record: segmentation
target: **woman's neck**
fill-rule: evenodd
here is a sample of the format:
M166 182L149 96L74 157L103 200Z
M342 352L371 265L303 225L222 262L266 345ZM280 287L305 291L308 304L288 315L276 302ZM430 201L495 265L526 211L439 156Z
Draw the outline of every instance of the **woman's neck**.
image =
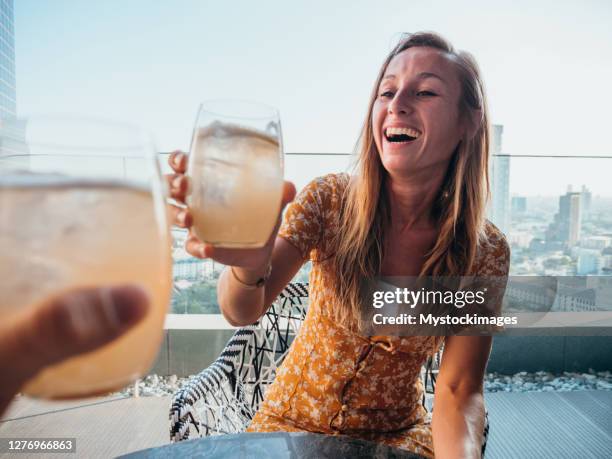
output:
M445 168L437 168L426 172L422 171L417 174L399 176L395 174L387 174L385 185L389 196L391 219L396 230L401 233L408 230L429 230L436 226L432 213L435 200L438 196L445 176Z

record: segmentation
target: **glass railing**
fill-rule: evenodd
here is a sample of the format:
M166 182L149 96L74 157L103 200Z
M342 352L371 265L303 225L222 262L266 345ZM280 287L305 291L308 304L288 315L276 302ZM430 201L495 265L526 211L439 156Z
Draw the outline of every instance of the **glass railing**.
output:
M612 185L607 176L612 164L612 157L561 157L497 156L493 160L492 185L492 198L488 217L505 232L512 249L511 275L549 275L562 276L607 275L612 274Z
M612 157L556 157L496 155L492 158L490 171L492 190L492 197L488 210L489 219L505 233L512 250L511 275L554 275L558 276L583 275L612 275L612 187L606 173L612 169ZM175 288L171 310L176 314L219 314L216 299L216 281L223 266L210 260L196 260L183 250L185 231L176 229L174 233L174 276ZM294 182L298 191L314 178L330 173L344 172L350 169L352 156L348 154L324 154L290 153L285 155L285 178ZM295 277L296 281L307 281L311 264L305 264ZM162 154L163 170L168 171L166 154Z
M488 208L488 217L505 233L512 250L510 274L525 276L612 276L612 185L609 180L608 171L612 170L612 157L578 156L567 157L494 155L491 162L490 174L492 188L492 198ZM173 228L174 290L171 312L177 314L219 314L216 294L216 283L223 266L210 260L201 260L192 257L184 251L185 230ZM348 154L325 154L289 153L285 156L285 178L294 182L298 191L314 178L326 174L350 171L352 156ZM121 170L126 178L142 174L142 165L128 158L117 158L115 167ZM303 282L307 281L310 268L309 262L301 268L294 280ZM171 172L167 162L169 154L161 153L162 174Z

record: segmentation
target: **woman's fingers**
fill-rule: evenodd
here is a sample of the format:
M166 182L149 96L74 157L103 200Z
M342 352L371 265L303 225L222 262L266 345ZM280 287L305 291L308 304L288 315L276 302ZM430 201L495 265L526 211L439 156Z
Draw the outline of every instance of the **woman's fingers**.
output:
M176 200L180 202L185 202L185 198L189 191L189 178L182 174L176 173L178 174L168 174L164 176L168 186L169 193L169 197Z
M179 150L175 150L177 151L172 152L169 157L168 162L170 166L176 173L183 174L185 173L187 168L188 158L186 154Z
M268 248L248 248L242 249L215 247L209 244L203 242L190 230L189 235L185 243L185 250L191 255L199 259L209 258L226 265L239 266L249 268L255 268L260 266L262 262L267 256Z
M169 190L169 197L179 202L184 203L187 195L189 192L189 178L184 175L187 168L187 155L180 151L174 151L169 157L168 162L175 173L173 174L168 174L164 176Z
M190 229L189 234L185 242L185 250L191 255L197 258L207 258L208 256L206 249L206 244L201 241Z
M285 207L287 204L293 200L296 194L296 190L295 186L292 182L288 181L284 181L283 192L282 205L281 209Z
M290 181L284 181L282 203L277 222L265 246L260 248L244 249L239 249L215 247L209 244L202 242L193 232L191 228L185 243L185 250L194 257L201 258L210 258L223 264L248 268L257 268L261 266L262 261L268 258L275 241L279 226L280 226L282 209L295 197L296 191L295 186ZM190 214L187 215L187 228L192 224L192 218ZM177 219L181 215L178 210L174 209L177 214Z
M177 205L168 204L167 207L168 213L168 217L171 224L183 228L189 228L193 223L193 219L191 214L188 209L188 208L176 206Z

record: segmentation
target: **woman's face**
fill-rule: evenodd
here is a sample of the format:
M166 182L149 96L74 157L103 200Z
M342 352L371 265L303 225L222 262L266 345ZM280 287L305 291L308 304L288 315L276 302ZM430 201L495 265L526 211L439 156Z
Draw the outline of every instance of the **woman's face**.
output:
M443 166L448 163L464 132L461 126L458 107L461 89L455 65L444 52L430 47L412 47L400 53L391 60L380 83L372 114L372 127L375 141L383 165L388 172L402 175L409 174L437 165Z

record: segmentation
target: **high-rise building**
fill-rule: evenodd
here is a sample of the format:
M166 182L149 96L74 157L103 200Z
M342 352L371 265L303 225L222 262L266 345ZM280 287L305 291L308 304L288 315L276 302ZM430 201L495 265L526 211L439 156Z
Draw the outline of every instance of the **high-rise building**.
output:
M0 0L0 118L9 119L16 117L16 92L15 69L14 32L14 27L13 0Z
M601 251L602 257L602 270L603 274L608 275L612 275L612 247L608 247ZM609 303L612 305L612 282L610 282L610 291L611 295L610 296ZM610 308L612 311L612 307Z
M517 196L513 196L511 199L511 210L512 214L516 215L517 214L522 214L526 212L527 208L527 198L525 197Z
M502 143L503 125L492 125L492 156L489 163L489 174L491 185L491 200L488 211L488 217L503 233L508 234L510 225L510 195L509 190L510 168L510 158L507 156L494 156L502 154Z
M25 133L25 125L12 123L8 124L2 121L15 121L17 113L16 100L14 21L14 5L13 0L0 0L0 128L2 136L0 143L0 156L11 156L28 152L24 144ZM22 157L14 160L20 164L25 164L27 158Z
M576 245L580 238L581 222L581 193L568 191L567 193L559 198L559 223L560 237L562 241L566 242L569 247L572 247Z
M582 196L580 192L573 192L570 185L566 194L559 197L559 210L554 217L546 232L547 243L559 245L558 249L564 248L569 249L576 248L578 242L581 236L581 208Z
M590 190L583 184L581 191L581 213L583 219L588 217L590 213L591 204L592 198L592 194Z
M612 237L608 236L589 236L581 238L580 246L587 249L593 249L602 251L607 248L612 246Z

